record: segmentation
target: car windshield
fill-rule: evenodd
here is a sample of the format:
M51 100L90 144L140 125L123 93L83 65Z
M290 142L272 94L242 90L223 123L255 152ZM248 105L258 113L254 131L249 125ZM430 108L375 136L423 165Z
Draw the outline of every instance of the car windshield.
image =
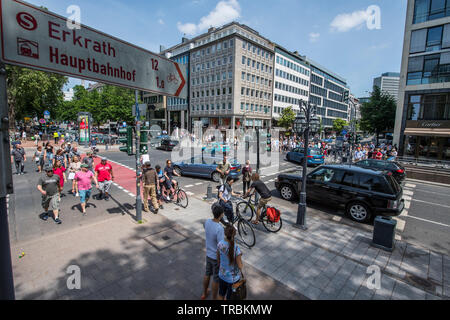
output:
M322 154L321 150L316 148L317 149L310 149L310 151L309 152L311 156L313 156L322 155Z

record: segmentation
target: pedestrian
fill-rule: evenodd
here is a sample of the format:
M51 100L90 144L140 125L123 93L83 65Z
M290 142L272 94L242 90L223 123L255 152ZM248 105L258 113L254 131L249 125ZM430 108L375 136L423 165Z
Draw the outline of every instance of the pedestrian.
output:
M218 197L219 201L219 205L223 207L225 214L227 218L228 222L232 224L234 221L233 204L232 206L231 198L232 196L236 196L235 197L240 195L239 193L235 193L232 189L232 185L234 184L234 179L231 177L227 177L226 182L219 188Z
M53 167L53 163L54 155L53 146L49 143L51 142L47 142L45 146L45 156L47 163L47 165Z
M383 155L380 150L380 148L377 148L376 152L374 154L375 159L378 160L382 160L383 156Z
M24 175L24 164L26 160L26 156L25 151L21 144L17 144L13 150L11 152L11 163L14 163L16 168L16 174L19 175Z
M74 181L73 183L78 183L78 190L80 197L81 207L83 215L86 215L86 209L89 199L91 195L92 186L91 182L95 182L97 189L99 186L97 180L93 173L89 169L87 164L81 164L81 170L75 174ZM71 188L74 189L74 186Z
M213 277L212 288L212 296L213 300L217 300L219 285L219 266L217 260L217 247L218 243L224 240L224 229L220 222L223 219L224 211L222 207L217 205L212 207L213 219L207 219L204 225L205 231L206 253L206 269L203 281L203 293L200 300L205 300L209 294L209 285L211 276Z
M64 150L64 154L66 159L66 163L68 167L69 166L71 161L71 157L70 154L71 156L72 147L70 142L68 142Z
M72 182L72 188L71 192L76 196L79 196L76 180L74 184L74 178L76 173L80 171L81 171L81 163L78 156L74 156L69 166L69 175L68 180L71 180Z
M148 200L149 196L150 196L154 211L155 214L158 214L159 206L156 193L160 188L159 182L158 175L155 169L151 168L151 163L148 161L144 163L144 169L141 178L143 181L144 186L143 191L143 195L144 211L149 213Z
M243 180L243 193L245 194L247 190L250 185L252 172L252 169L250 165L250 161L248 160L246 160L246 164L243 168L242 170Z
M173 169L171 160L167 160L166 162L166 166L164 169L165 181L168 192L167 200L170 201L170 194L173 194L173 200L177 202L177 196L175 192L175 188L177 187L177 183L173 178L174 175L179 177L180 175Z
M22 137L23 143L26 143L26 140L27 136L26 131L23 131L22 133Z
M228 225L226 228L224 233L225 239L220 241L217 246L217 259L219 267L219 300L230 300L232 291L232 285L240 281L243 276L243 271L242 252L235 242L236 229L232 225Z
M55 156L55 164L56 162L56 161L60 161L62 166L65 168L67 168L66 161L63 149L58 149Z
M217 170L220 174L219 181L221 186L222 185L225 183L225 182L228 175L230 171L231 166L227 161L227 157L225 154L223 157L223 162L218 164L216 168L216 172Z
M155 165L155 170L157 174L158 182L160 187L157 191L157 197L159 208L160 209L164 209L163 204L164 201L162 200L164 199L166 195L165 190L165 176L163 171L159 165Z
M53 135L54 137L54 141L55 145L58 145L59 135L57 131L55 131Z
M100 192L98 196L98 200L102 200L103 198L107 201L109 201L109 191L111 187L112 181L114 178L112 167L108 162L107 164L107 158L103 157L101 159L101 163L98 164L95 168L95 176L97 179L100 188L99 189Z
M82 162L82 163L87 165L88 166L88 170L92 172L94 175L94 171L93 167L94 163L93 155L91 151L88 151Z
M54 166L53 165L53 170L54 174L60 177L60 195L64 187L64 182L67 182L66 176L65 174L66 168L62 166L62 164L61 160L56 160Z
M61 221L59 217L60 201L60 193L62 189L60 185L60 178L54 174L53 169L51 166L46 165L43 170L47 173L38 180L37 189L41 192L42 196L42 200L41 202L42 206L45 211L44 215L42 217L43 221L47 221L49 216L48 211L50 208L53 212L53 218L55 223L59 225Z
M36 151L34 155L34 159L37 167L37 172L41 173L43 169L44 163L44 156L45 152L43 151L42 146L38 146Z
M40 137L38 133L36 132L34 135L35 145L38 146L39 140Z

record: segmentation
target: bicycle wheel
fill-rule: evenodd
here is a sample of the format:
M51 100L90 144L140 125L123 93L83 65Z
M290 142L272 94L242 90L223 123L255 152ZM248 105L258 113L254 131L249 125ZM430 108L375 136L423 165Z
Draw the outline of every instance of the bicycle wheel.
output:
M256 242L255 234L253 229L249 222L243 219L239 219L237 226L239 235L243 242L250 248L254 246Z
M282 225L282 220L281 216L278 222L273 222L269 220L267 216L265 216L262 220L263 225L267 231L274 233L278 232L281 229Z
M243 201L239 203L238 204L236 208L237 212L243 219L247 221L251 221L254 215L254 211L252 207L250 206L248 202L244 201Z
M185 191L180 189L177 193L177 205L178 203L181 207L186 208L188 205L188 197Z

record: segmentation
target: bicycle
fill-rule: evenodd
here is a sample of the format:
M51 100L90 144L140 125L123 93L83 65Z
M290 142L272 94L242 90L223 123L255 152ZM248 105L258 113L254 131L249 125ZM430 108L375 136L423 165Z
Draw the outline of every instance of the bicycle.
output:
M234 226L237 222L237 230L240 237L242 241L247 247L252 248L256 243L256 239L253 227L252 226L249 222L242 217L239 211L236 206L236 213L234 219L230 224ZM232 203L236 203L240 198L235 199L234 197L230 200ZM222 223L225 227L227 224L225 221L221 220Z
M188 204L189 203L187 194L184 190L180 188L179 184L176 180L176 188L174 188L174 194L176 194L176 199L177 197L176 204L181 206L183 208L187 208ZM170 190L169 191L169 197L171 197ZM171 200L167 202L170 202L174 199L171 199ZM165 190L162 190L162 194L163 192ZM166 188L164 187L163 187L164 189Z
M256 199L252 201L252 198L255 194L248 196L248 200L239 202L237 206L237 211L242 212L247 221L251 221L256 213L256 208L257 206ZM260 221L261 221L263 225L266 230L273 233L277 233L281 229L282 225L282 217L276 222L270 220L267 215L267 206L264 206L261 211Z

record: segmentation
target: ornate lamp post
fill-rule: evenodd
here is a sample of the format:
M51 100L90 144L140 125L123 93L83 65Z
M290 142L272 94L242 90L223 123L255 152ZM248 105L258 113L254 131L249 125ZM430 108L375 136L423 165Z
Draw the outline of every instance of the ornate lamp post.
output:
M293 129L297 134L299 136L304 135L304 151L303 166L302 183L302 187L300 195L300 201L298 207L297 217L297 221L295 226L303 230L307 230L306 221L306 195L307 173L307 160L309 145L309 136L310 132L317 132L320 126L320 122L316 114L316 105L301 100L300 105L300 112L294 121Z

